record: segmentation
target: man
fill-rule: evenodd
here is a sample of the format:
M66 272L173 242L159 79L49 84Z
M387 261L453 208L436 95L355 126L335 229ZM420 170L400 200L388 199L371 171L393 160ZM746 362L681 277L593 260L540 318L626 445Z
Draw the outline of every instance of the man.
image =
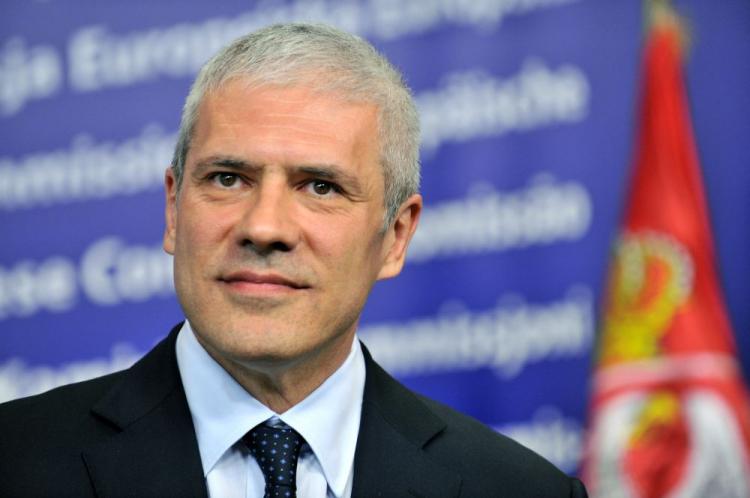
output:
M365 41L324 25L274 25L236 41L206 63L187 98L173 164L166 172L166 213L165 250L174 256L176 291L187 320L130 370L7 404L0 411L0 496L87 496L338 497L345 496L502 497L582 497L586 490L538 456L451 409L408 391L379 368L356 338L357 322L373 282L398 275L420 215L417 114L410 94L397 71Z

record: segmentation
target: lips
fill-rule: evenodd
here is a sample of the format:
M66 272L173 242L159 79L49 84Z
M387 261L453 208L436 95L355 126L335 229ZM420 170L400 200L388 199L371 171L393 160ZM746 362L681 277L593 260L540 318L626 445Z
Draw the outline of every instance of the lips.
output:
M258 287L300 289L308 288L309 286L302 282L274 273L259 273L247 270L243 270L223 274L219 279L220 281L234 286Z

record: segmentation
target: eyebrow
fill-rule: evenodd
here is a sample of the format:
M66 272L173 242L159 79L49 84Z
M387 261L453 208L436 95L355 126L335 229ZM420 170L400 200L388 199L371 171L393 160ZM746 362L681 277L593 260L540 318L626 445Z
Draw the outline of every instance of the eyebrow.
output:
M239 171L257 171L261 169L263 165L248 162L242 159L236 158L229 156L211 156L197 162L195 170L195 173L198 174L207 169L218 167Z

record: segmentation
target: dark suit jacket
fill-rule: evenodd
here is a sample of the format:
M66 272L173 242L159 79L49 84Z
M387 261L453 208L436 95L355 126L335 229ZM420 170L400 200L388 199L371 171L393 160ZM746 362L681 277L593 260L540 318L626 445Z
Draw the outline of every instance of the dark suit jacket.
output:
M21 497L123 497L198 497L207 495L194 428L176 362L175 343L178 327L170 335L130 369L81 383L62 387L43 394L0 405L0 497ZM585 491L579 481L569 478L537 455L475 421L436 402L410 392L381 369L365 350L366 380L361 422L355 457L353 497L506 497L510 498L585 497Z

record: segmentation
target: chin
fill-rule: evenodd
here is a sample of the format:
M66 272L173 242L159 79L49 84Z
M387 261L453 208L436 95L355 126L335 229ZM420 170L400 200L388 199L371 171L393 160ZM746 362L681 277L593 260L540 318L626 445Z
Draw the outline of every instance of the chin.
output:
M235 329L236 333L231 333L219 339L217 346L226 354L239 360L257 361L264 360L287 360L304 354L305 350L298 339L299 335L290 332L284 333L285 338L279 334L278 327L258 327L244 327L240 329Z

